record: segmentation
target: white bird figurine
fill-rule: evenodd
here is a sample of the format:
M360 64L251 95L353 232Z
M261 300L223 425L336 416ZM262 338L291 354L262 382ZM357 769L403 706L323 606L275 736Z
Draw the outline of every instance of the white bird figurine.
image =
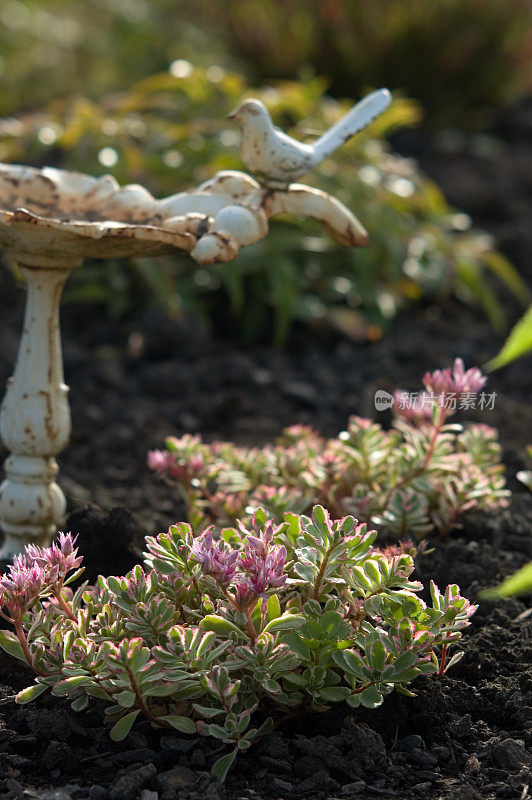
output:
M391 93L384 88L373 92L362 99L343 117L311 145L299 142L274 126L267 108L260 100L251 99L244 102L228 116L237 121L242 129L241 154L246 169L266 188L285 189L290 183L297 181L358 132L364 128L387 108L391 101Z

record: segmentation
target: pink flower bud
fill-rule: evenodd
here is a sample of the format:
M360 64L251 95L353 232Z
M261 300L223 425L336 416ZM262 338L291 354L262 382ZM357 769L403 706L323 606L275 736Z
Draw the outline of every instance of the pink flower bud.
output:
M475 393L479 392L485 384L487 379L478 368L472 368L466 371L462 359L457 358L454 363L453 367L442 370L437 370L431 373L427 372L423 378L423 382L427 390L437 395L441 394L470 392Z
M212 534L213 526L209 526L200 537L197 538L192 546L191 551L201 566L204 574L212 576L222 587L229 585L236 571L238 554L238 550L230 551L227 550L224 542L214 543Z

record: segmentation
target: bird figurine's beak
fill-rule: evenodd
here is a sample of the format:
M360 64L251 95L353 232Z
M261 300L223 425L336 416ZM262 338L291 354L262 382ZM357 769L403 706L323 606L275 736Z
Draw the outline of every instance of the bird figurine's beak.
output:
M237 107L231 112L227 115L227 118L231 120L235 118L239 111L241 107L241 105L240 105Z

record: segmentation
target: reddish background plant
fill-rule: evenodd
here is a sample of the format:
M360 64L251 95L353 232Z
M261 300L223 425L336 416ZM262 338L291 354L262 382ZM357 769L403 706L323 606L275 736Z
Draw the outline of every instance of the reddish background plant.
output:
M496 430L484 424L459 425L448 420L458 409L485 408L496 398L483 391L486 379L477 368L466 370L461 359L456 359L453 367L426 374L423 379L425 390L417 393L396 392L394 405L395 421L391 430L386 430L378 423L356 416L351 417L347 430L334 439L326 439L309 427L297 425L286 429L276 443L262 448L243 448L230 443L203 443L200 436L168 437L165 451L153 451L148 454L149 466L176 484L186 503L188 517L195 530L214 522L218 528L235 525L237 518L249 519L256 507L263 506L277 523L282 521L284 512L300 513L321 502L337 517L349 513L395 537L442 535L459 526L462 516L470 509L492 510L505 504L509 493L505 488L501 451Z

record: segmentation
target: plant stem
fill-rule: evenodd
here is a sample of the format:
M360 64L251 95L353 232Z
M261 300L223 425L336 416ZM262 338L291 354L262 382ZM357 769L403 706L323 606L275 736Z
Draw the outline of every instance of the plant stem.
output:
M440 665L437 674L439 677L443 676L445 670L445 666L447 658L448 645L443 643L441 656L440 661Z
M258 635L250 615L249 612L246 612L246 630L253 644L254 644L256 640Z
M197 578L189 564L188 558L184 558L185 567L192 581L197 594L201 597L202 591L199 585Z
M22 649L27 662L30 667L35 673L41 677L45 677L52 673L45 673L35 667L34 663L34 659L31 653L27 639L20 618L11 620L14 625L16 634Z
M315 580L312 595L314 600L319 600L319 592L323 578L324 574L332 550L331 546L326 552L318 573Z
M385 497L381 512L385 511L394 492L420 475L426 470L433 456L436 442L445 421L447 415L444 408L440 408L434 423L427 450L424 458L422 464L410 473L404 476L392 487L388 491Z
M54 592L54 596L57 601L67 617L74 622L78 621L75 615L62 595L62 589L63 587L61 583Z
M24 654L29 666L33 669L33 659L23 627L20 619L14 619L13 623L15 627L16 634Z
M127 671L130 679L131 687L135 695L137 707L141 710L142 714L151 722L165 728L173 727L165 720L162 720L152 713L144 701L132 672L128 669Z

